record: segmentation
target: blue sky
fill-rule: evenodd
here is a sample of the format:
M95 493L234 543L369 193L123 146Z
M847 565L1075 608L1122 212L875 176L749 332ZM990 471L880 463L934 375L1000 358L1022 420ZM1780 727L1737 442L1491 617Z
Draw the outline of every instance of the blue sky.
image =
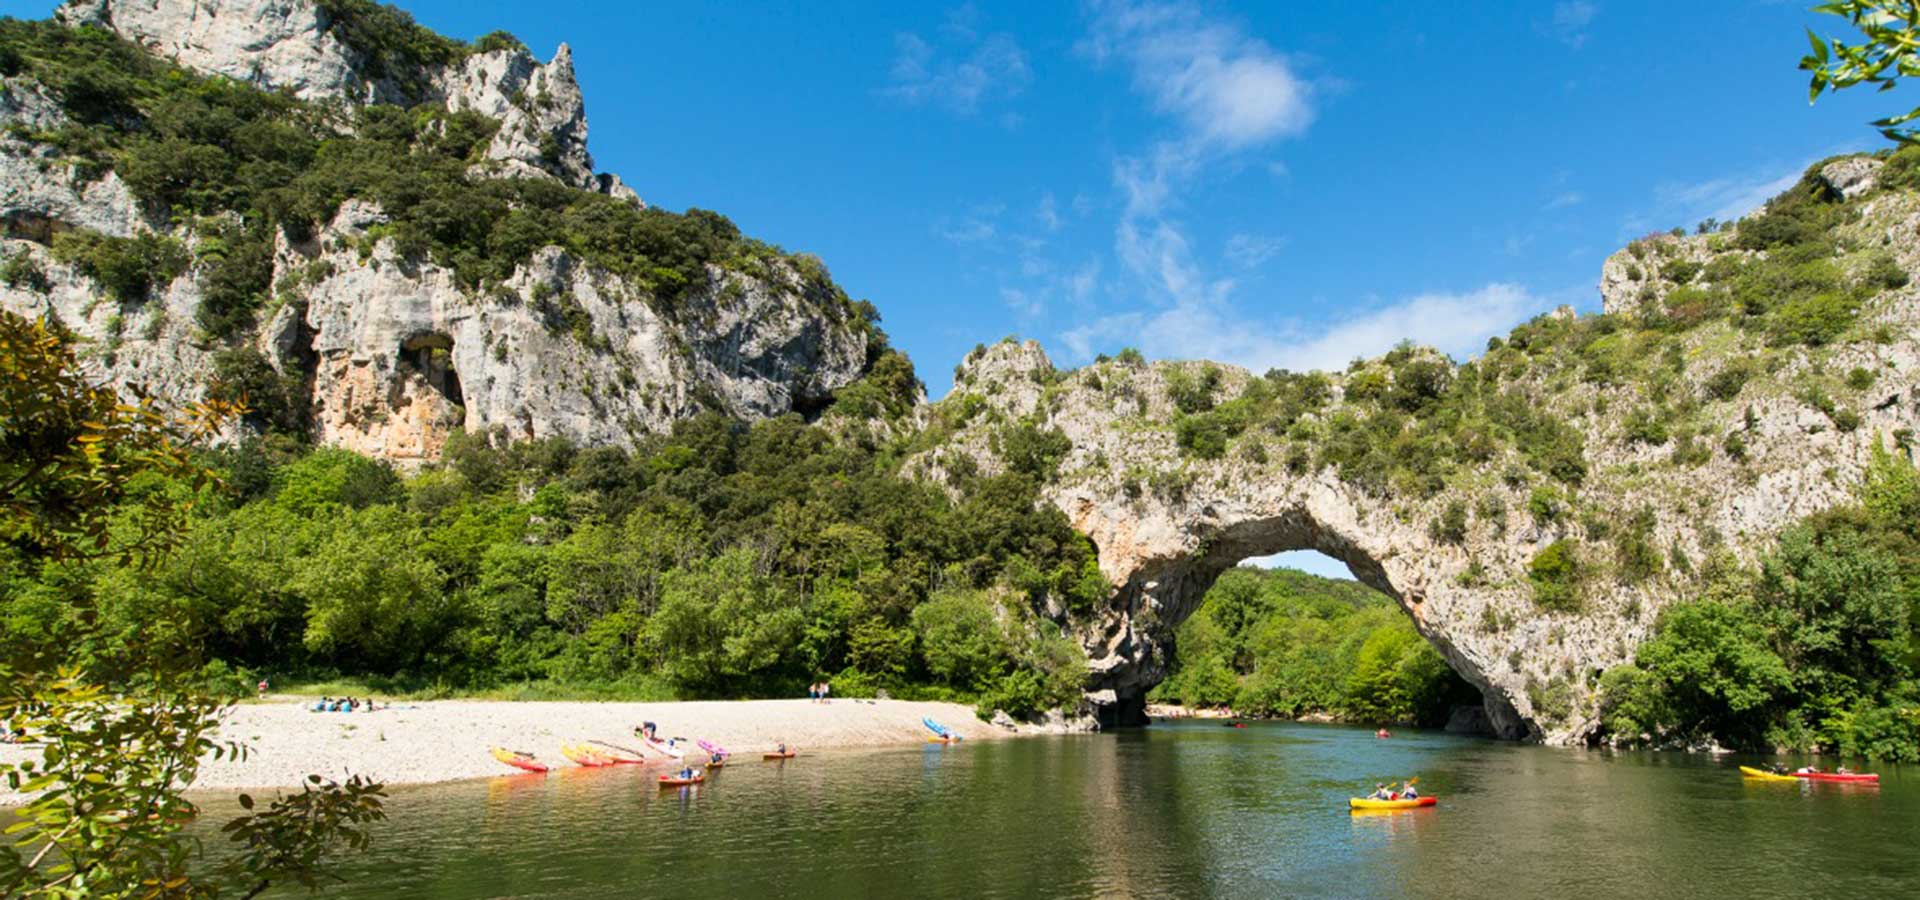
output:
M1409 337L1464 358L1518 321L1561 303L1594 310L1600 261L1627 240L1652 230L1739 215L1784 186L1812 159L1880 143L1865 121L1913 105L1907 90L1805 100L1804 26L1835 34L1844 23L1783 2L1320 3L1091 2L1086 4L797 2L760 4L494 3L416 0L401 4L427 26L463 39L504 27L544 58L568 41L586 93L595 160L662 208L706 207L727 214L751 235L822 257L850 293L877 303L895 343L911 355L935 398L948 390L952 366L976 343L1015 334L1040 340L1061 366L1132 344L1155 358L1211 357L1257 369L1335 367ZM39 18L53 5L0 2L0 11Z

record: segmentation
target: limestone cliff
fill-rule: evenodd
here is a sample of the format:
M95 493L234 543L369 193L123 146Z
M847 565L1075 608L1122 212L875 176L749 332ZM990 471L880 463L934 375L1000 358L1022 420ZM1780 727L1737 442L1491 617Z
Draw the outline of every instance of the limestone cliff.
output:
M1118 359L1060 372L1036 345L1005 342L970 356L929 418L940 439L908 464L923 476L949 482L951 472L1002 471L1002 435L1016 426L1060 431L1073 446L1043 491L1096 546L1114 597L1095 617L1069 621L1091 658L1090 699L1109 722L1139 717L1145 692L1165 676L1175 630L1221 572L1248 557L1305 548L1345 561L1360 580L1397 598L1420 630L1485 696L1490 720L1501 734L1570 744L1593 733L1599 673L1630 659L1664 604L1688 593L1705 561L1723 553L1749 561L1787 524L1846 499L1875 443L1907 442L1920 424L1920 308L1905 275L1920 266L1920 193L1873 189L1874 159L1852 159L1802 183L1827 230L1798 244L1749 249L1766 229L1644 239L1605 264L1604 315L1577 317L1565 309L1527 324L1467 365L1410 346L1330 376L1246 372L1228 365ZM1804 335L1802 313L1841 318ZM1790 279L1830 279L1833 284L1801 290Z
M4 224L0 305L31 315L50 314L86 342L86 361L103 377L177 403L202 397L223 358L257 352L289 386L306 430L319 441L398 461L433 459L455 426L518 438L561 436L586 444L627 443L705 408L748 419L816 409L864 372L872 348L870 323L814 262L738 236L724 220L649 211L615 176L593 173L582 97L566 46L543 65L507 36L458 45L364 0L73 0L47 23L13 23L0 95L0 224ZM225 198L227 166L281 193L297 192L312 163L241 160L232 145L274 138L306 161L369 121L419 129L418 144L474 134L474 149L394 158L437 175L387 192L412 204L416 221L403 229L372 195L337 197L388 174L361 171L291 202L258 187L246 202ZM522 246L473 275L474 253L493 253L499 234L447 244L436 234L503 217L539 201L552 209L512 236ZM133 87L87 88L94 56L142 63L142 50L207 79L200 83L167 67L126 74ZM260 119L236 138L192 144L206 96ZM653 235L663 261L637 262L617 249L598 251L609 221ZM186 137L142 155L158 120L197 115ZM237 100L223 78L282 94ZM389 119L354 118L358 109L405 109ZM601 227L598 238L564 234L564 227ZM423 226L421 203L448 209ZM241 314L208 314L214 304L241 305ZM221 161L192 170L201 153Z

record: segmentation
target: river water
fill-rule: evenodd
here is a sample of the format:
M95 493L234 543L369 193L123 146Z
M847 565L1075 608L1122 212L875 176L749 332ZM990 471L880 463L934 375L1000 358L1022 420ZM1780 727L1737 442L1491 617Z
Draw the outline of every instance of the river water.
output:
M351 860L330 896L363 898L864 897L1693 897L1920 896L1920 770L1883 767L1880 788L1744 782L1731 760L1679 754L1619 754L1525 746L1411 731L1380 741L1363 729L1315 725L1179 723L1111 734L810 754L780 764L742 759L695 789L661 790L636 768L580 770L395 790L372 852ZM1434 810L1350 815L1344 802L1380 781L1412 776L1441 802Z

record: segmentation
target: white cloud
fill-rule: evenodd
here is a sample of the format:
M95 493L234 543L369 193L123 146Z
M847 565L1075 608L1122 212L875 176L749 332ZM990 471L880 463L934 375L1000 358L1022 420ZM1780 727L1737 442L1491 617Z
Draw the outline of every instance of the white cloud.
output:
M1303 132L1314 118L1310 85L1296 74L1288 60L1263 41L1245 34L1238 25L1208 19L1198 6L1183 2L1134 2L1111 0L1095 3L1091 32L1080 48L1095 60L1119 59L1130 67L1136 87L1149 97L1157 111L1181 120L1193 144L1236 149Z
M1289 243L1285 236L1265 236L1240 233L1230 236L1223 249L1223 255L1227 260L1244 269L1257 268L1279 253Z
M1599 10L1594 4L1577 0L1555 3L1549 29L1559 40L1577 49L1587 40L1588 30Z
M1010 98L1021 93L1033 78L1024 50L1007 34L980 35L977 29L978 15L970 5L951 13L940 31L942 45L937 47L915 33L896 34L896 55L889 74L889 83L880 93L909 105L935 104L961 115L972 115L990 100ZM1008 113L999 118L1009 128L1020 123L1017 114Z
M1129 344L1156 358L1209 359L1236 364L1258 372L1269 368L1339 370L1356 357L1374 357L1408 338L1463 359L1483 350L1487 337L1502 333L1552 305L1550 300L1511 283L1493 283L1467 293L1426 293L1325 326L1294 320L1265 322L1245 317L1220 300L1192 299L1159 311L1115 314L1059 335L1072 359L1085 362L1098 350Z

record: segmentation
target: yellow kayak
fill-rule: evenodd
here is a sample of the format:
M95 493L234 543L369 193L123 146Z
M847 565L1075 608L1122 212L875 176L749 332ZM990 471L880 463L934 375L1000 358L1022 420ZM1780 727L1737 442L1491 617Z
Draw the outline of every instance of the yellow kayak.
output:
M1396 810L1435 806L1438 798L1430 796L1423 796L1409 800L1383 800L1356 798L1350 798L1349 802L1350 810Z
M1747 766L1740 766L1739 770L1746 778L1763 781L1794 782L1799 780L1794 776L1775 773Z

